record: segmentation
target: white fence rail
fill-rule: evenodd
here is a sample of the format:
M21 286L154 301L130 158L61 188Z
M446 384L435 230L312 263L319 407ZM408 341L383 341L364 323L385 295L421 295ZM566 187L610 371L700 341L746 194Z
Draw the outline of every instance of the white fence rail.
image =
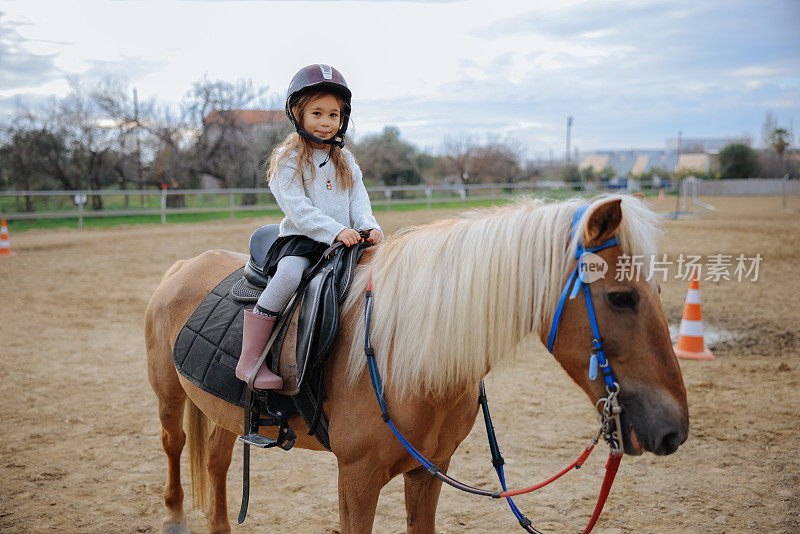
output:
M233 219L236 213L279 209L268 188L237 188L233 189L212 189L67 191L63 190L37 191L0 191L0 214L10 220L67 218L78 219L79 227L83 227L83 218L90 217L160 215L162 224L166 222L167 215L194 213L228 212ZM390 210L393 205L412 204L424 204L429 210L434 202L477 200L500 200L522 193L540 192L556 196L584 192L657 190L662 184L658 182L624 181L616 185L584 183L553 182L497 183L458 185L432 185L377 187L367 188L374 207L382 206ZM777 179L749 179L741 180L697 181L697 195L773 195L800 194L800 182ZM93 197L103 197L104 209L92 209ZM169 197L180 197L182 205L176 207ZM252 196L249 203L242 203L244 194ZM26 210L26 203L33 205L33 210Z
M71 191L59 190L37 191L0 191L0 213L9 220L34 219L77 218L81 228L85 217L161 215L161 222L165 224L167 215L193 213L228 212L233 219L237 212L260 211L279 208L267 188L237 188L233 189L118 190L89 190ZM521 193L537 191L564 190L574 191L583 189L581 184L567 184L559 182L535 183L494 183L486 184L400 186L367 188L373 206L384 206L389 210L393 205L410 204L425 204L429 210L434 202L501 199ZM92 209L93 197L100 197L106 200L103 209ZM182 197L183 206L172 206L169 197ZM252 195L255 202L251 204L242 203L242 195ZM35 207L30 211L25 209L25 202ZM122 203L127 207L120 208L114 205ZM198 205L191 206L193 197ZM8 196L14 198L13 202L7 201Z

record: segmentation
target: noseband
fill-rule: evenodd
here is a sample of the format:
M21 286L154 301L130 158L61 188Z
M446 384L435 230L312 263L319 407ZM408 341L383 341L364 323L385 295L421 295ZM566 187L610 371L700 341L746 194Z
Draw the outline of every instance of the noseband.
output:
M552 353L560 320L566 300L575 298L582 288L593 337L590 351L589 372L590 380L596 380L599 366L602 373L606 388L607 396L597 401L597 409L601 416L602 430L605 439L609 444L612 454L619 454L623 453L620 416L622 409L617 400L620 387L606 357L593 304L589 283L580 276L582 267L585 263L583 255L595 252L618 245L619 241L614 237L595 247L584 248L582 240L578 240L575 256L577 263L566 283L559 299L549 334L547 345L548 351ZM589 206L585 204L577 210L573 217L569 239L574 239L581 218Z

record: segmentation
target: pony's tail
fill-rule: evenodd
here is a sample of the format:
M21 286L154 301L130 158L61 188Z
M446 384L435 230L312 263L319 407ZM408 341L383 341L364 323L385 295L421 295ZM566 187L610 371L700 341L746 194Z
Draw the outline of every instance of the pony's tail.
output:
M209 477L207 468L209 457L209 447L210 421L189 398L185 410L185 417L187 436L187 441L189 449L189 462L192 487L192 501L195 508L205 510L207 498L209 494Z

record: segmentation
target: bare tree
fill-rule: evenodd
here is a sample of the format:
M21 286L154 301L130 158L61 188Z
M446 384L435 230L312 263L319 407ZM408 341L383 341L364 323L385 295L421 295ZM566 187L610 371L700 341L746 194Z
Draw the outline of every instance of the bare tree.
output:
M20 110L5 128L8 140L2 148L5 162L9 164L8 170L13 174L9 182L22 189L39 188L89 189L98 190L114 182L124 171L125 153L114 145L115 135L101 120L101 113L95 101L77 79L71 79L69 95L59 100L52 100L38 111ZM92 196L92 202L94 209L102 209L102 197Z
M473 137L467 136L458 136L456 137L446 137L442 145L443 153L449 162L451 170L456 176L462 185L470 183L472 179L471 174L473 167L476 143Z
M255 88L250 80L239 80L233 83L220 80L212 81L204 77L193 85L184 102L183 107L188 124L195 128L197 135L193 149L197 165L195 172L201 172L215 177L223 182L226 187L234 187L238 181L250 179L258 171L258 157L254 155L254 147L258 131L242 120L241 111L255 107L264 99L267 88Z
M145 145L146 184L165 184L171 188L197 187L203 175L213 176L227 187L253 186L257 184L259 166L264 158L264 140L274 147L275 138L286 130L280 125L255 128L243 118L243 110L265 106L267 88L255 88L250 80L231 82L212 80L204 77L192 85L177 110L167 107L158 108L153 100L144 102L137 110L128 90L109 84L96 94L104 110L113 118L120 129L120 138L129 138L132 131L137 136L143 134ZM184 199L178 195L171 195L168 200L172 206L183 205Z
M5 125L2 130L4 142L0 149L0 171L3 175L3 181L18 190L29 191L47 187L49 180L43 164L52 141L52 134L34 122L35 118L25 113L16 117L9 125ZM28 195L23 198L25 211L34 211L33 198Z
M52 108L46 118L55 130L57 135L62 138L71 154L67 173L74 174L77 188L99 190L118 179L121 166L117 164L122 156L115 148L116 132L103 122L104 117L102 110L92 95L81 83L78 78L70 79L70 92ZM93 209L103 209L102 197L98 195L91 196Z
M472 171L471 176L474 183L498 182L507 183L515 181L520 178L522 172L518 154L512 147L504 143L494 142L486 145L474 148L471 167Z
M766 113L764 122L762 125L762 142L764 147L771 147L772 132L777 128L777 119L773 113L769 109Z

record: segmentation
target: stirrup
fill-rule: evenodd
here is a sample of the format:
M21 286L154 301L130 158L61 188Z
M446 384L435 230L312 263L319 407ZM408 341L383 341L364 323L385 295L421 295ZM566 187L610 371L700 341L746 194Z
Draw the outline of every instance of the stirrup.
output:
M290 450L295 444L296 434L289 425L288 418L283 412L272 409L266 395L255 394L247 389L245 397L245 434L237 439L247 445L263 448L279 447L284 450ZM274 439L260 435L258 431L261 426L278 426L278 437ZM263 399L264 401L261 405L265 413L263 418L258 401Z
M278 446L279 441L257 434L247 434L247 435L238 437L238 440L245 444L254 446L260 448L264 448L264 449L273 447Z
M244 426L245 434L237 439L243 443L243 461L242 470L243 474L242 499L238 521L240 525L245 519L249 501L249 475L250 445L260 448L268 448L277 447L288 451L294 446L296 435L289 425L287 416L283 412L273 410L270 405L268 393L261 394L255 393L249 387L245 391L244 414ZM274 439L263 436L257 433L260 426L278 426L278 438ZM267 417L263 419L257 403L261 398L265 401L263 405Z

